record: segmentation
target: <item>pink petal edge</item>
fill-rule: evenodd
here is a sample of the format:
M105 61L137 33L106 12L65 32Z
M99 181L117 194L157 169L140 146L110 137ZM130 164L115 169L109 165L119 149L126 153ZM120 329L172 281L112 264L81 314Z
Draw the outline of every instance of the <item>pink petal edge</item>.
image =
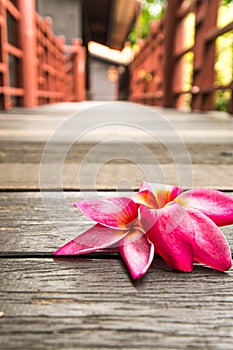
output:
M127 229L126 226L131 224L138 216L138 205L130 198L123 197L121 198L105 198L97 200L75 202L74 205L76 207L85 215L94 221L108 227L118 229Z
M178 203L183 206L192 208L200 210L204 214L210 218L216 225L221 226L233 224L233 198L226 194L216 190L207 188L197 188L192 190L187 191L179 195L174 201Z
M127 235L128 231L122 231L113 229L103 226L99 224L96 224L89 229L78 236L74 239L64 245L54 252L54 255L71 255L86 254L112 246L116 244L123 238Z
M145 234L140 231L136 229L130 233L125 237L124 237L119 246L119 250L124 261L130 273L132 278L135 279L142 277L148 270L153 260L154 256L154 245L150 242L148 240Z
M227 271L231 267L232 263L231 253L230 248L221 230L217 227L215 223L205 215L199 211L195 209L187 208L187 212L192 222L193 227L195 234L195 242L193 246L194 250L194 257L195 261L202 263L210 267L220 271Z

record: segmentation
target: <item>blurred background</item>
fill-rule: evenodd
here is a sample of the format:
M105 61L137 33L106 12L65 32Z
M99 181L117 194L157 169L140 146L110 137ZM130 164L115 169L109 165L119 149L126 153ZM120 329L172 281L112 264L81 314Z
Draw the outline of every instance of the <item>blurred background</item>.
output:
M233 0L73 0L0 0L0 109L7 110L17 107L34 107L45 104L91 100L105 101L124 100L155 106L204 111L217 110L233 114Z

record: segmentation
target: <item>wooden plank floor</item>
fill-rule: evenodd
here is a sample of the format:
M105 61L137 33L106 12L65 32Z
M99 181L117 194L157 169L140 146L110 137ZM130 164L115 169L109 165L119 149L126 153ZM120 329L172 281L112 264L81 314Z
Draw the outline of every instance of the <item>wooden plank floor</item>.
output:
M147 275L137 281L132 281L124 264L118 254L94 254L88 257L63 259L53 258L53 251L70 239L88 228L92 223L71 205L74 201L99 197L108 197L132 194L132 189L136 189L143 177L122 160L111 161L104 176L98 180L98 192L93 188L81 192L77 191L78 186L70 172L81 162L86 152L95 145L87 140L79 145L79 149L72 148L66 160L67 166L64 183L64 208L61 204L61 198L57 191L40 192L38 179L39 163L47 135L46 123L51 126L51 130L59 125L61 119L66 117L75 106L66 107L62 105L50 110L50 115L43 115L43 109L23 114L0 115L2 126L0 146L0 222L0 349L46 349L51 350L66 349L141 349L176 350L180 349L213 350L233 350L233 269L226 273L221 273L196 264L193 273L179 273L173 270L160 259L156 257ZM165 111L169 120L174 122L185 138L186 130L193 130L193 137L187 136L186 144L191 156L194 172L194 185L209 186L223 189L233 196L232 175L232 142L229 135L233 124L231 120L224 120L203 115L197 115L186 122L183 115L173 115ZM159 157L159 162L166 167L171 181L175 181L170 156L159 144L145 143L150 150ZM131 187L121 191L115 191L117 181L128 174L128 179L136 178ZM233 251L233 225L222 228ZM205 142L199 138L203 127L206 131ZM105 158L103 153L103 158L97 160L101 163ZM153 164L147 161L153 171ZM97 158L92 158L92 166ZM111 146L107 151L112 152ZM217 141L213 139L217 134Z
M129 278L120 260L90 260L86 259L61 261L49 259L1 259L2 278L1 289L1 302L4 307L5 317L0 319L1 331L1 349L140 349L221 349L231 350L233 344L232 335L233 319L233 300L232 296L233 280L232 272L224 275L198 266L191 275L173 272L160 260L155 260L150 272L141 281L133 283Z
M179 273L172 270L160 259L156 258L147 275L139 281L133 282L120 258L115 255L101 257L97 255L90 258L53 259L52 252L69 239L68 233L63 234L58 230L63 226L69 227L71 238L87 228L91 223L75 210L75 220L71 221L57 208L56 226L48 220L39 192L2 192L0 196L1 204L1 217L3 224L0 234L1 251L0 255L1 261L0 310L3 314L0 320L0 343L2 349L130 349L233 349L233 272L222 273L197 265L191 274ZM223 228L232 248L233 248L233 226ZM77 192L68 192L67 197L70 204L78 198ZM102 196L113 196L111 192L101 192ZM93 197L95 193L89 193L85 196ZM51 200L56 204L52 193Z
M45 145L50 143L46 153L50 162L56 164L65 150L64 161L62 165L62 185L65 190L80 189L78 175L83 168L82 189L103 189L111 190L132 188L137 190L142 180L149 179L153 182L165 182L184 187L208 186L224 190L233 190L232 176L233 172L233 118L221 113L202 114L198 113L188 113L168 109L148 108L128 103L103 103L89 102L52 105L26 111L22 109L0 114L0 189L35 190L40 188L39 172L41 159ZM56 184L49 182L50 176L45 187L56 190ZM93 185L93 172L95 176Z

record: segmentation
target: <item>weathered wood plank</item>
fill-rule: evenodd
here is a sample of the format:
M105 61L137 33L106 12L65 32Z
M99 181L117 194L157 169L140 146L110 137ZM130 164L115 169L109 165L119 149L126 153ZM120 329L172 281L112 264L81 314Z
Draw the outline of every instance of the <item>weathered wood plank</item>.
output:
M0 310L4 312L4 317L0 318L0 343L3 349L113 349L191 349L232 350L233 344L233 272L221 273L199 266L190 274L173 272L162 260L156 259L147 275L140 281L132 282L122 262L117 260L67 260L63 261L48 259L42 261L37 259L15 260L1 259Z
M99 194L91 192L82 193L74 192L64 193L65 197L62 203L58 201L58 197L56 192L48 192L47 206L45 209L40 192L0 192L0 198L1 207L0 216L1 220L0 237L0 252L6 252L19 251L26 252L51 252L73 237L84 231L91 226L93 222L81 214L78 210L73 207L73 201L80 200L86 198L95 198ZM103 196L115 196L117 192L113 193L102 193ZM53 216L53 221L50 220L49 215Z
M211 164L154 164L154 165L143 162L138 164L127 164L123 163L115 164L86 163L83 167L79 164L66 163L61 167L62 173L62 188L65 190L96 190L123 190L138 189L143 181L172 184L173 185L188 188L191 186L196 187L210 187L222 190L233 190L232 176L233 172L233 164L219 164L218 166ZM59 177L56 181L50 180L54 178L54 168L57 164L48 166L46 177L41 182L39 177L40 171L40 164L2 163L0 166L0 190L41 190L39 189L59 190L60 186Z
M0 215L1 224L0 233L0 252L51 252L66 242L85 230L92 225L92 221L89 220L73 207L72 203L79 200L103 197L131 196L133 192L64 192L64 200L61 202L56 192L47 192L48 197L47 200L48 205L46 210L43 203L40 192L0 192L0 204L1 208ZM227 238L232 249L233 249L233 226L233 225L221 228ZM50 221L48 214L52 215L53 221ZM233 192L229 194L233 197Z
M125 153L125 149L130 146L133 152L135 149L134 156L139 163L140 163L143 157L144 163L151 163L152 159L150 153L145 151L145 149L151 152L156 156L157 161L161 164L168 164L173 162L173 159L166 146L154 139L154 143L147 143L143 142L139 145L136 143L132 145L124 142L120 143L108 142L105 147L101 146L101 152L98 153L98 162L101 163L105 162L106 158L111 154L118 155ZM221 143L215 142L217 143L190 143L186 142L185 145L190 155L192 164L212 164L216 165L223 164L233 164L233 158L232 143L224 143L223 139ZM41 159L46 143L38 142L0 141L0 163L40 163ZM96 151L92 152L99 143L84 142L80 142L72 145L66 155L65 159L66 163L81 163L86 155L89 154L89 162L96 162ZM50 146L49 151L50 158L55 162L63 151L67 146L64 144L55 144ZM128 163L126 159L118 158L120 159L110 159L109 162L112 163L123 164ZM176 152L180 152L184 149L179 150L179 147ZM140 147L141 144L145 147Z
M115 190L116 186L120 186L122 179L128 182L128 188L138 188L141 182L147 178L154 182L165 182L179 186L181 178L188 179L182 186L190 187L192 185L196 187L210 186L220 189L233 189L232 181L233 161L232 142L225 142L223 138L220 143L187 143L183 145L174 143L169 149L155 138L154 143L123 142L107 143L82 142L73 144L70 149L66 144L54 144L50 146L46 153L49 158L49 163L56 163L64 155L64 163L60 167L62 174L63 188L67 190L86 189L108 189ZM52 169L48 168L47 183L40 184L39 174L41 158L46 143L38 142L1 141L0 146L0 189L39 189L41 185L51 189L57 189L57 184L49 181ZM81 172L84 163L85 173ZM193 179L191 179L191 170L193 170ZM78 181L78 173L82 181ZM67 154L63 152L67 149Z

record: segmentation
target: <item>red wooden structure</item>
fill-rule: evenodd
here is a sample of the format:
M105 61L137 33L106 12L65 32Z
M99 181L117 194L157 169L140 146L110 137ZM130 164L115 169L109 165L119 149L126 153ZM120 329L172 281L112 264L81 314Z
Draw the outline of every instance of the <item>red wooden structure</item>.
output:
M81 101L85 100L86 96L85 90L85 81L86 77L85 72L85 59L86 55L85 48L81 44L81 39L74 39L71 45L65 46L65 51L66 55L65 59L66 83L66 101Z
M231 90L231 100L228 112L233 113L233 81L226 86L216 86L214 66L216 61L216 39L220 36L228 32L233 30L233 21L222 28L217 28L217 17L220 1L218 0L183 0L173 0L167 2L167 7L165 16L162 20L152 24L150 36L142 43L140 50L131 65L130 100L146 104L177 108L183 106L183 96L188 93L191 97L191 108L194 110L200 110L205 111L214 109L214 97L216 90ZM190 13L194 13L195 17L195 44L191 47L184 47L184 20ZM191 86L189 90L183 88L183 79L184 57L188 52L192 52L194 57L193 62L193 73Z
M164 88L163 84L164 78L164 70L160 68L163 66L164 58L164 21L152 23L151 30L151 34L144 42L140 42L141 45L140 50L136 56L131 66L131 78L130 85L131 93L130 98L132 101L146 104L153 105L163 106Z
M21 19L21 14L17 5L19 5L6 0L2 0L0 3L0 40L1 44L0 49L0 100L1 108L7 109L11 107L11 102L10 97L13 96L17 101L21 100L24 93L24 89L23 89L21 72L22 70L22 59L23 53L22 48L20 44L19 32L18 30ZM11 70L13 74L9 75L9 70Z
M63 38L55 36L52 31L52 24L50 18L42 18L35 12L35 0L0 0L0 109L8 109L14 106L34 107L38 105L43 104L65 101L80 101L85 99L85 50L82 46L80 40L75 40L71 46L65 46Z

